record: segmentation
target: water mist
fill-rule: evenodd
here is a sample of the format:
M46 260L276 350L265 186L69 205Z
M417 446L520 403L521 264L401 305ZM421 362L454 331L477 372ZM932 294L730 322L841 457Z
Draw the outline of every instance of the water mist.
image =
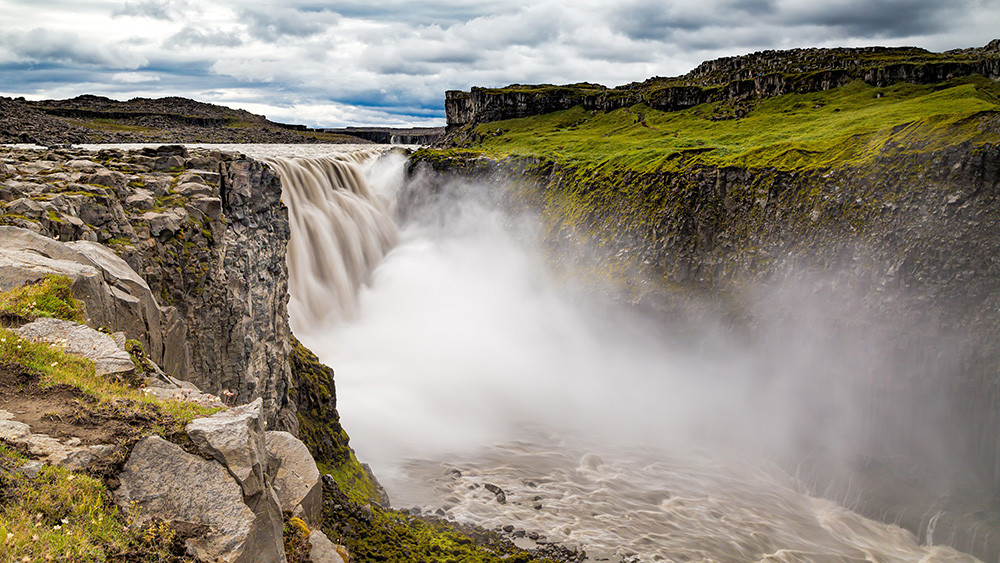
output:
M339 159L350 171L325 163L286 161L279 166L294 224L290 260L293 322L300 339L336 370L340 414L360 458L370 463L397 506L417 506L487 525L512 525L585 547L592 556L653 560L782 561L972 561L948 548L921 547L909 532L867 520L831 502L804 495L803 487L770 461L786 448L816 439L834 448L849 448L857 436L856 378L839 379L844 372L867 374L875 369L868 354L857 353L859 335L831 334L828 306L800 300L796 318L762 326L762 339L748 343L728 340L709 318L695 328L695 337L675 338L677 327L662 326L552 278L531 214L510 215L491 204L490 187L461 184L448 185L407 211L407 222L396 232L388 202L401 185L401 160ZM503 488L507 502L500 505L487 483ZM784 301L796 287L777 290L771 297Z

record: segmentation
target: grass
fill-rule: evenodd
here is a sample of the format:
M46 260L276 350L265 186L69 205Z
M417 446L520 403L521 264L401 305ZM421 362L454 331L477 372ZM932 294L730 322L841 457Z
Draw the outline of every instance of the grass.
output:
M585 166L606 172L629 170L641 172L674 171L697 165L788 170L829 167L872 161L889 142L929 150L966 142L983 143L1000 141L997 130L981 127L983 120L1000 115L1000 85L979 76L951 80L941 84L924 86L902 83L886 88L874 88L859 80L837 89L805 94L790 94L762 100L742 119L718 119L730 112L725 102L705 104L684 111L664 112L640 105L605 113L585 111L582 107L526 118L486 123L475 128L480 141L467 147L492 157L520 156L545 158L572 166Z
M37 477L31 478L16 470L27 460L11 449L0 444L0 563L19 561L75 561L171 561L179 546L169 526L157 521L141 530L130 527L129 516L120 514L101 479L48 465L43 466ZM178 432L194 418L209 415L217 411L181 401L160 401L121 381L95 375L93 361L65 354L58 346L26 341L8 329L0 328L0 361L17 364L39 376L38 386L43 387L65 384L79 389L96 400L91 410L114 413L125 419L154 420L149 430L167 434ZM44 315L79 322L82 318L79 302L73 298L68 277L50 276L0 294L0 310L8 320L15 318L24 321Z
M107 118L85 119L68 119L67 117L66 121L78 126L105 132L126 132L149 133L155 132L155 130L145 127L127 124L118 120Z
M38 280L0 294L0 318L9 319L16 319L23 322L34 320L40 317L51 317L80 323L84 322L83 304L72 297L72 280L64 276L48 275Z

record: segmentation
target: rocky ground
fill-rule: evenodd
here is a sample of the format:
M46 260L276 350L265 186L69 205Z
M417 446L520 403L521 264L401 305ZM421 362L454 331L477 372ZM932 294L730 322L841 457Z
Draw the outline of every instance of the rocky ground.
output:
M138 98L122 102L90 94L66 100L28 101L22 98L13 99L0 97L0 143L27 143L44 146L91 143L134 143L145 142L168 143L172 142L197 143L365 143L370 141L347 134L308 131L302 126L290 126L270 121L265 117L240 110L174 97L155 99Z

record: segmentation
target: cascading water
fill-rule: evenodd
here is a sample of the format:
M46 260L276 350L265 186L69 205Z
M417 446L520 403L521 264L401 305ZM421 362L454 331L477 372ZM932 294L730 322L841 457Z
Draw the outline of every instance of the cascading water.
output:
M696 353L624 312L574 299L549 278L543 257L531 244L531 218L514 221L458 189L443 208L412 210L400 232L390 215L389 190L369 189L365 177L386 176L386 160L373 166L370 151L316 159L271 159L282 178L293 226L289 255L292 320L300 338L336 370L340 412L360 458L370 462L398 506L416 506L490 526L510 525L586 548L591 557L660 561L976 561L947 547L921 546L908 531L866 519L830 501L807 496L802 486L779 468L753 455L766 428L777 442L790 436L797 390L771 374L764 391L748 384L753 357L732 346L726 354ZM822 437L833 444L841 439L836 424L829 423ZM503 504L487 483L505 491Z
M367 277L397 240L398 230L391 216L390 201L369 187L358 165L375 156L378 152L358 150L319 158L274 157L265 159L279 172L283 185L283 201L289 209L289 221L292 234L289 245L287 259L291 282L289 312L295 330L308 330L321 324L329 318L349 319L357 313L357 293Z

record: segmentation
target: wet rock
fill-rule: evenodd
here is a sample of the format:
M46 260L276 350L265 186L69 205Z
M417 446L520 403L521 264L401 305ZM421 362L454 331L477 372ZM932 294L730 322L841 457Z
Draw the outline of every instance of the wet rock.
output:
M75 322L52 318L40 318L15 330L19 336L33 342L45 342L50 344L63 346L66 353L87 358L94 362L97 375L131 373L135 366L129 354L119 349L112 338L105 334Z
M496 499L499 504L506 504L506 493L499 487L489 483L487 483L482 486L489 491L494 494Z
M311 527L317 527L320 522L322 503L322 485L316 463L304 443L287 432L281 431L270 431L265 433L265 441L268 454L280 460L280 465L274 476L274 488L280 502L281 510L301 518Z

